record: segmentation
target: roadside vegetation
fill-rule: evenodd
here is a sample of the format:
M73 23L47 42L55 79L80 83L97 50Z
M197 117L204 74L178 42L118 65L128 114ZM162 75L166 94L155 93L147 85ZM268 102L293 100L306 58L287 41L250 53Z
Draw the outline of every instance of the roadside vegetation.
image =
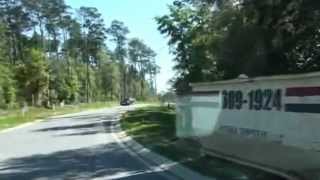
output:
M107 25L96 7L81 7L77 9L73 9L62 0L44 0L40 1L28 0L0 0L0 129L8 128L23 123L59 114L84 110L90 108L95 108L108 106L114 103L99 103L118 101L128 97L133 97L140 101L146 101L156 99L156 76L159 72L159 68L155 62L156 53L139 38L127 38L130 32L129 28L121 21L114 20ZM65 106L59 109L60 105Z
M125 98L130 97L143 101L151 99L156 96L156 76L159 72L159 67L155 61L156 53L139 38L128 38L130 30L122 21L114 20L107 25L98 9L94 7L81 7L77 9L73 9L62 0L44 0L40 1L30 0L0 0L0 109L9 111L27 106L38 107L42 113L43 107L52 108L62 103L68 105L109 101L118 101Z
M174 109L169 109L166 107L154 106L152 107L148 107L142 108L126 113L121 120L121 126L126 132L130 136L147 148L168 158L180 162L184 165L204 175L213 177L218 179L229 180L243 179L246 180L283 180L280 178L256 169L251 168L239 165L220 159L208 156L209 155L201 156L199 145L198 143L190 139L180 139L175 136L175 124L176 118Z
M61 115L69 113L81 112L79 111L94 109L110 107L117 105L118 105L118 102L97 102L95 103L84 104L74 105L70 105L62 107L58 107L54 109L31 107L25 112L22 111L17 109L13 110L5 110L0 111L0 130L11 128L24 123L30 122L41 119L47 118L51 116Z
M319 0L297 0L293 1L285 0L185 0L175 0L168 8L169 12L162 16L156 18L159 31L169 39L168 43L171 47L174 56L176 75L172 80L174 88L180 93L185 93L190 91L189 83L198 82L213 81L237 78L241 74L245 74L250 77L263 76L268 76L278 74L291 74L320 71L319 51L320 33L320 20L319 11L320 5Z

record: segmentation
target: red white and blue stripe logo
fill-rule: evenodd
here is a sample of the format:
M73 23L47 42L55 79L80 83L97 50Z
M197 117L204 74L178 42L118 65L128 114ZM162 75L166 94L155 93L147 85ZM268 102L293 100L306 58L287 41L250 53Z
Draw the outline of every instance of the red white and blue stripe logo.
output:
M287 112L308 113L320 113L320 87L290 87L292 88L287 88L286 90L285 97L286 95L285 110Z

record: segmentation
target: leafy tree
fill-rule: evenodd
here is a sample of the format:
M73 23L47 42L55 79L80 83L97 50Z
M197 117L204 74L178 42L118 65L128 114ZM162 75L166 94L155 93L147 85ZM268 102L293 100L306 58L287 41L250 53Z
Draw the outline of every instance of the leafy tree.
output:
M52 42L51 40L49 45L48 43L48 52L54 52L56 55L56 59L60 58L59 57L58 55L59 47L59 42L58 38L60 35L60 31L63 27L63 17L67 15L68 13L67 11L68 7L65 3L64 0L44 0L43 2L42 0L43 6L43 15L45 18L45 28L48 33L48 35L52 37Z
M152 61L150 61L147 65L147 69L149 76L149 82L151 90L152 96L156 96L157 94L157 80L156 82L157 74L161 73L160 72L160 68L155 62L153 58Z
M45 9L43 1L33 0L21 0L21 2L23 6L29 13L29 15L31 19L30 21L33 27L33 30L36 31L36 29L39 29L40 33L41 45L41 49L45 50L45 22L44 9Z
M159 98L162 103L171 103L175 102L176 96L174 92L170 90L171 91L163 92L160 94L160 98Z
M79 84L78 77L74 69L72 69L70 73L68 70L68 66L66 66L64 62L56 62L52 61L50 65L50 74L51 72L50 81L50 102L55 103L61 102L70 103L74 103L78 101L79 94L78 96L78 94L80 86Z
M104 62L101 66L100 72L101 84L102 90L103 88L104 99L114 100L119 98L120 96L119 92L120 92L119 82L120 80L120 75L121 75L118 64L111 62L110 63Z
M97 58L100 48L104 46L104 41L106 38L106 34L105 36L106 31L103 20L100 13L99 14L96 8L86 7L81 7L78 12L79 16L81 20L83 45L82 50L83 54L81 55L85 63L86 61L86 94L87 102L89 102L90 94L89 90L92 83L90 80L92 77L90 79L90 67L98 64L98 60Z
M74 19L70 19L69 22L65 22L68 24L66 26L67 34L66 36L70 37L64 41L63 47L63 51L64 51L66 56L70 56L71 57L77 61L80 62L81 57L81 53L78 52L81 51L83 39L82 40L81 28L81 24L75 20Z
M16 83L14 79L14 74L12 70L12 66L10 64L9 57L9 53L8 51L9 49L7 45L6 35L6 31L5 27L1 24L0 25L0 39L2 39L2 41L0 41L0 88L0 108L3 108L14 107L16 102Z
M73 14L70 7L66 5L64 0L0 0L0 108L15 107L17 103L23 104L27 102L32 105L49 107L60 102L64 102L69 104L93 101L116 100L130 95L142 99L146 99L154 88L150 78L154 76L150 68L155 67L154 58L155 54L149 47L145 46L139 61L127 61L127 39L128 29L122 22L115 20L107 31L102 17L97 8L87 7L82 7ZM115 43L116 47L114 51L109 50L106 41L107 33ZM139 49L133 49L132 53L138 53Z
M16 90L14 78L14 73L13 75L12 71L8 65L6 65L0 64L0 73L1 71L0 78L0 107L3 108L13 107L15 106L16 94Z
M129 33L129 29L125 26L123 22L117 20L113 20L115 21L112 21L111 26L107 29L107 33L112 36L111 41L115 42L116 46L114 54L116 59L119 61L122 74L120 87L122 91L121 95L121 99L125 98L127 95L127 69L125 59L127 57L127 53L126 44L127 39L126 35Z
M147 74L148 74L151 80L150 82L150 86L152 89L154 82L156 73L157 75L159 68L155 63L154 60L156 54L151 48L146 45L145 45L143 41L136 38L134 38L130 40L128 44L129 58L130 63L132 64L134 69L131 70L132 74L136 71L142 81L140 81L140 97L144 97L143 93L145 89L145 82L142 80L145 79ZM133 77L135 76L131 76L129 77Z
M24 42L25 36L22 34L29 29L31 25L29 14L25 12L23 6L17 1L5 0L1 0L0 3L0 18L1 24L2 22L5 27L6 31L6 34L8 37L7 41L10 48L9 55L10 60L12 64L14 64L19 60L23 60L24 58Z
M41 51L35 49L31 49L28 53L25 63L17 65L16 75L16 79L19 81L21 97L25 97L25 100L35 105L40 106L48 100L48 93L49 81L48 64L46 59L44 55Z
M189 82L196 82L217 80L235 78L240 74L246 74L249 76L255 76L307 72L319 70L319 63L318 59L319 53L317 46L319 43L319 21L318 10L320 6L319 2L315 0L303 0L293 1L281 0L275 1L241 0L176 0L169 8L169 14L156 18L160 32L169 37L169 44L175 57L177 64L175 68L178 76L173 80L175 89L181 93L190 91Z
M169 6L170 14L155 18L159 25L158 28L162 34L166 34L169 38L169 44L172 48L172 52L175 56L174 60L178 63L174 68L177 72L178 76L175 80L174 86L179 91L184 92L190 90L189 85L188 87L189 82L195 82L218 79L216 75L212 75L216 68L216 59L209 55L209 44L206 40L214 39L218 39L216 35L210 32L210 39L202 36L208 28L204 19L208 19L205 13L195 10L185 2L176 1L174 5Z

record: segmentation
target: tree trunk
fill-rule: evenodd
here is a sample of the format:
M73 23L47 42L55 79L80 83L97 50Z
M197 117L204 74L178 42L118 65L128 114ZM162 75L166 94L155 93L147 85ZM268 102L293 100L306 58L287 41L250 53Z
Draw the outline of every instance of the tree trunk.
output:
M127 76L126 71L124 66L123 71L123 87L124 95L123 93L124 98L127 98L127 85L126 80L127 82Z
M144 83L143 79L140 79L141 83L139 84L141 85L140 90L140 98L143 99Z
M45 50L45 46L44 35L44 31L42 21L39 15L38 16L39 25L40 33L41 45L41 49L42 49L44 53Z
M59 51L59 48L57 44L56 45L57 41L57 35L54 29L53 34L54 48L55 48L56 58L57 62L59 59L59 53L58 55Z
M9 56L9 59L11 64L14 65L15 63L15 58L14 60L12 49L14 48L13 45L14 41L13 43L13 38L11 34L9 37L8 45L9 43L9 54L8 52Z
M89 75L90 77L89 68L89 58L87 58L86 74L86 81L87 79L86 84L86 100L88 104L89 102L89 85L90 81L89 83L90 80Z
M157 75L155 73L154 77L154 81L155 91L155 95L157 95Z
M17 35L15 35L17 38L17 46L18 56L21 61L25 60L24 59L23 52L23 45L20 32L16 32L15 34Z

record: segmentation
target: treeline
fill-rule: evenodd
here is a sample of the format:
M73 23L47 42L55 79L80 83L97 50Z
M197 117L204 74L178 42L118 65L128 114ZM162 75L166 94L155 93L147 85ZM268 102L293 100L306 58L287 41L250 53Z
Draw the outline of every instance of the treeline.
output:
M169 14L156 18L160 32L168 36L170 45L175 56L177 76L173 81L174 86L177 91L181 93L190 91L189 82L195 82L212 81L236 78L241 74L245 74L250 77L279 74L302 73L320 70L320 18L319 14L320 10L320 0L296 0L292 1L288 0L176 0L173 4L169 6Z
M50 107L55 104L63 102L68 104L75 103L112 100L118 100L127 97L133 97L139 100L144 100L156 95L156 88L155 79L159 69L155 62L156 53L138 38L128 39L129 30L122 22L115 20L107 28L101 15L96 8L88 7L82 7L76 10L71 9L63 0L0 0L0 108L16 107L22 104ZM113 43L114 50L109 50L106 41Z

